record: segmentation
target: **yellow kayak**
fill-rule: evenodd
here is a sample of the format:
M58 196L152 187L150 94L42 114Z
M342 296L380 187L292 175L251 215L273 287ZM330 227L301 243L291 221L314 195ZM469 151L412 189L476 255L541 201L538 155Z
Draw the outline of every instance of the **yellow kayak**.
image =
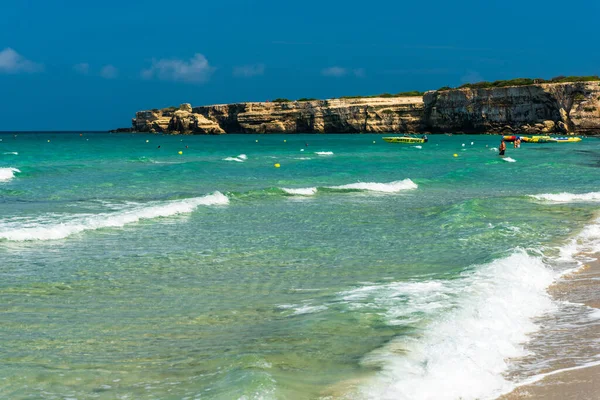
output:
M402 136L404 137L383 137L383 140L389 143L407 143L411 144L418 143L423 143L427 142L427 138L420 138L406 137Z

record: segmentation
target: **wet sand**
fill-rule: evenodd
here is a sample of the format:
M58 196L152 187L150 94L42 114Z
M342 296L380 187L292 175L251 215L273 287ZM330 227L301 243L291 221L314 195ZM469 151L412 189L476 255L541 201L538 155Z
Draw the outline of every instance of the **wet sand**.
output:
M512 392L499 398L499 400L516 400L520 399L539 400L572 400L600 400L600 364L588 367L567 369L550 373L537 382L518 387ZM549 293L557 299L586 304L591 307L600 308L600 261L596 260L587 264L586 266L555 284L549 288ZM600 253L594 256L600 259ZM600 332L596 335L600 338Z

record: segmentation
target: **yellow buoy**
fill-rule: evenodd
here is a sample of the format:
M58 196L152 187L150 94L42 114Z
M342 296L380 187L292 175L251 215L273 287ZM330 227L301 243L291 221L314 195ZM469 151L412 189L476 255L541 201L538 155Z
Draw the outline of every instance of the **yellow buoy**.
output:
M184 153L181 151L179 151L178 154L181 155Z
M288 141L284 139L283 142L286 143Z
M454 153L456 154L453 154L454 157L458 157L458 154Z
M280 164L279 163L275 163L274 166L276 168L280 168Z

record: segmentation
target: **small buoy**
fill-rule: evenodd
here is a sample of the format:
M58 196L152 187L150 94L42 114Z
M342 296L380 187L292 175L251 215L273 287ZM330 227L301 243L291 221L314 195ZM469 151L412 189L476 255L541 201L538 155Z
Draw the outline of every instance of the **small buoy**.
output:
M458 154L454 153L453 155L454 157L458 157Z
M474 145L474 142L471 142L471 145Z
M284 139L283 142L286 143L288 141Z
M47 142L50 142L50 140L47 140Z
M179 151L178 154L181 155L184 153L181 151Z
M462 146L463 147L466 145L463 143Z
M373 144L376 144L376 141L373 141Z
M301 152L305 151L303 150L305 149L300 149Z
M256 143L258 143L258 140L255 140Z
M146 143L149 143L149 140L146 140Z
M276 168L280 168L280 164L279 163L275 163L274 166Z

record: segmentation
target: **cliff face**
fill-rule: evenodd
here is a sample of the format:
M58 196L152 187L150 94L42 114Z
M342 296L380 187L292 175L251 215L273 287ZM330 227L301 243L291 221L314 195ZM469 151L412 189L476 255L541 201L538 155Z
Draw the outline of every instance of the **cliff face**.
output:
M176 111L169 109L138 112L132 122L134 131L147 132L191 133L326 133L389 132L419 132L424 109L422 97L343 99L291 102L278 102L244 103L196 107L192 109L189 104L184 104Z
M457 89L427 92L423 97L367 98L288 102L243 103L195 107L185 103L177 110L173 108L138 112L132 122L134 131L151 132L221 134L226 133L372 133L398 132L403 133L438 132L493 133L526 133L530 134L563 133L587 134L600 133L600 82L579 82L575 83L561 83L482 89Z
M600 82L577 82L575 83L560 83L485 89L458 89L443 91L433 91L425 94L424 129L436 132L501 133L575 133L579 134L600 133Z

